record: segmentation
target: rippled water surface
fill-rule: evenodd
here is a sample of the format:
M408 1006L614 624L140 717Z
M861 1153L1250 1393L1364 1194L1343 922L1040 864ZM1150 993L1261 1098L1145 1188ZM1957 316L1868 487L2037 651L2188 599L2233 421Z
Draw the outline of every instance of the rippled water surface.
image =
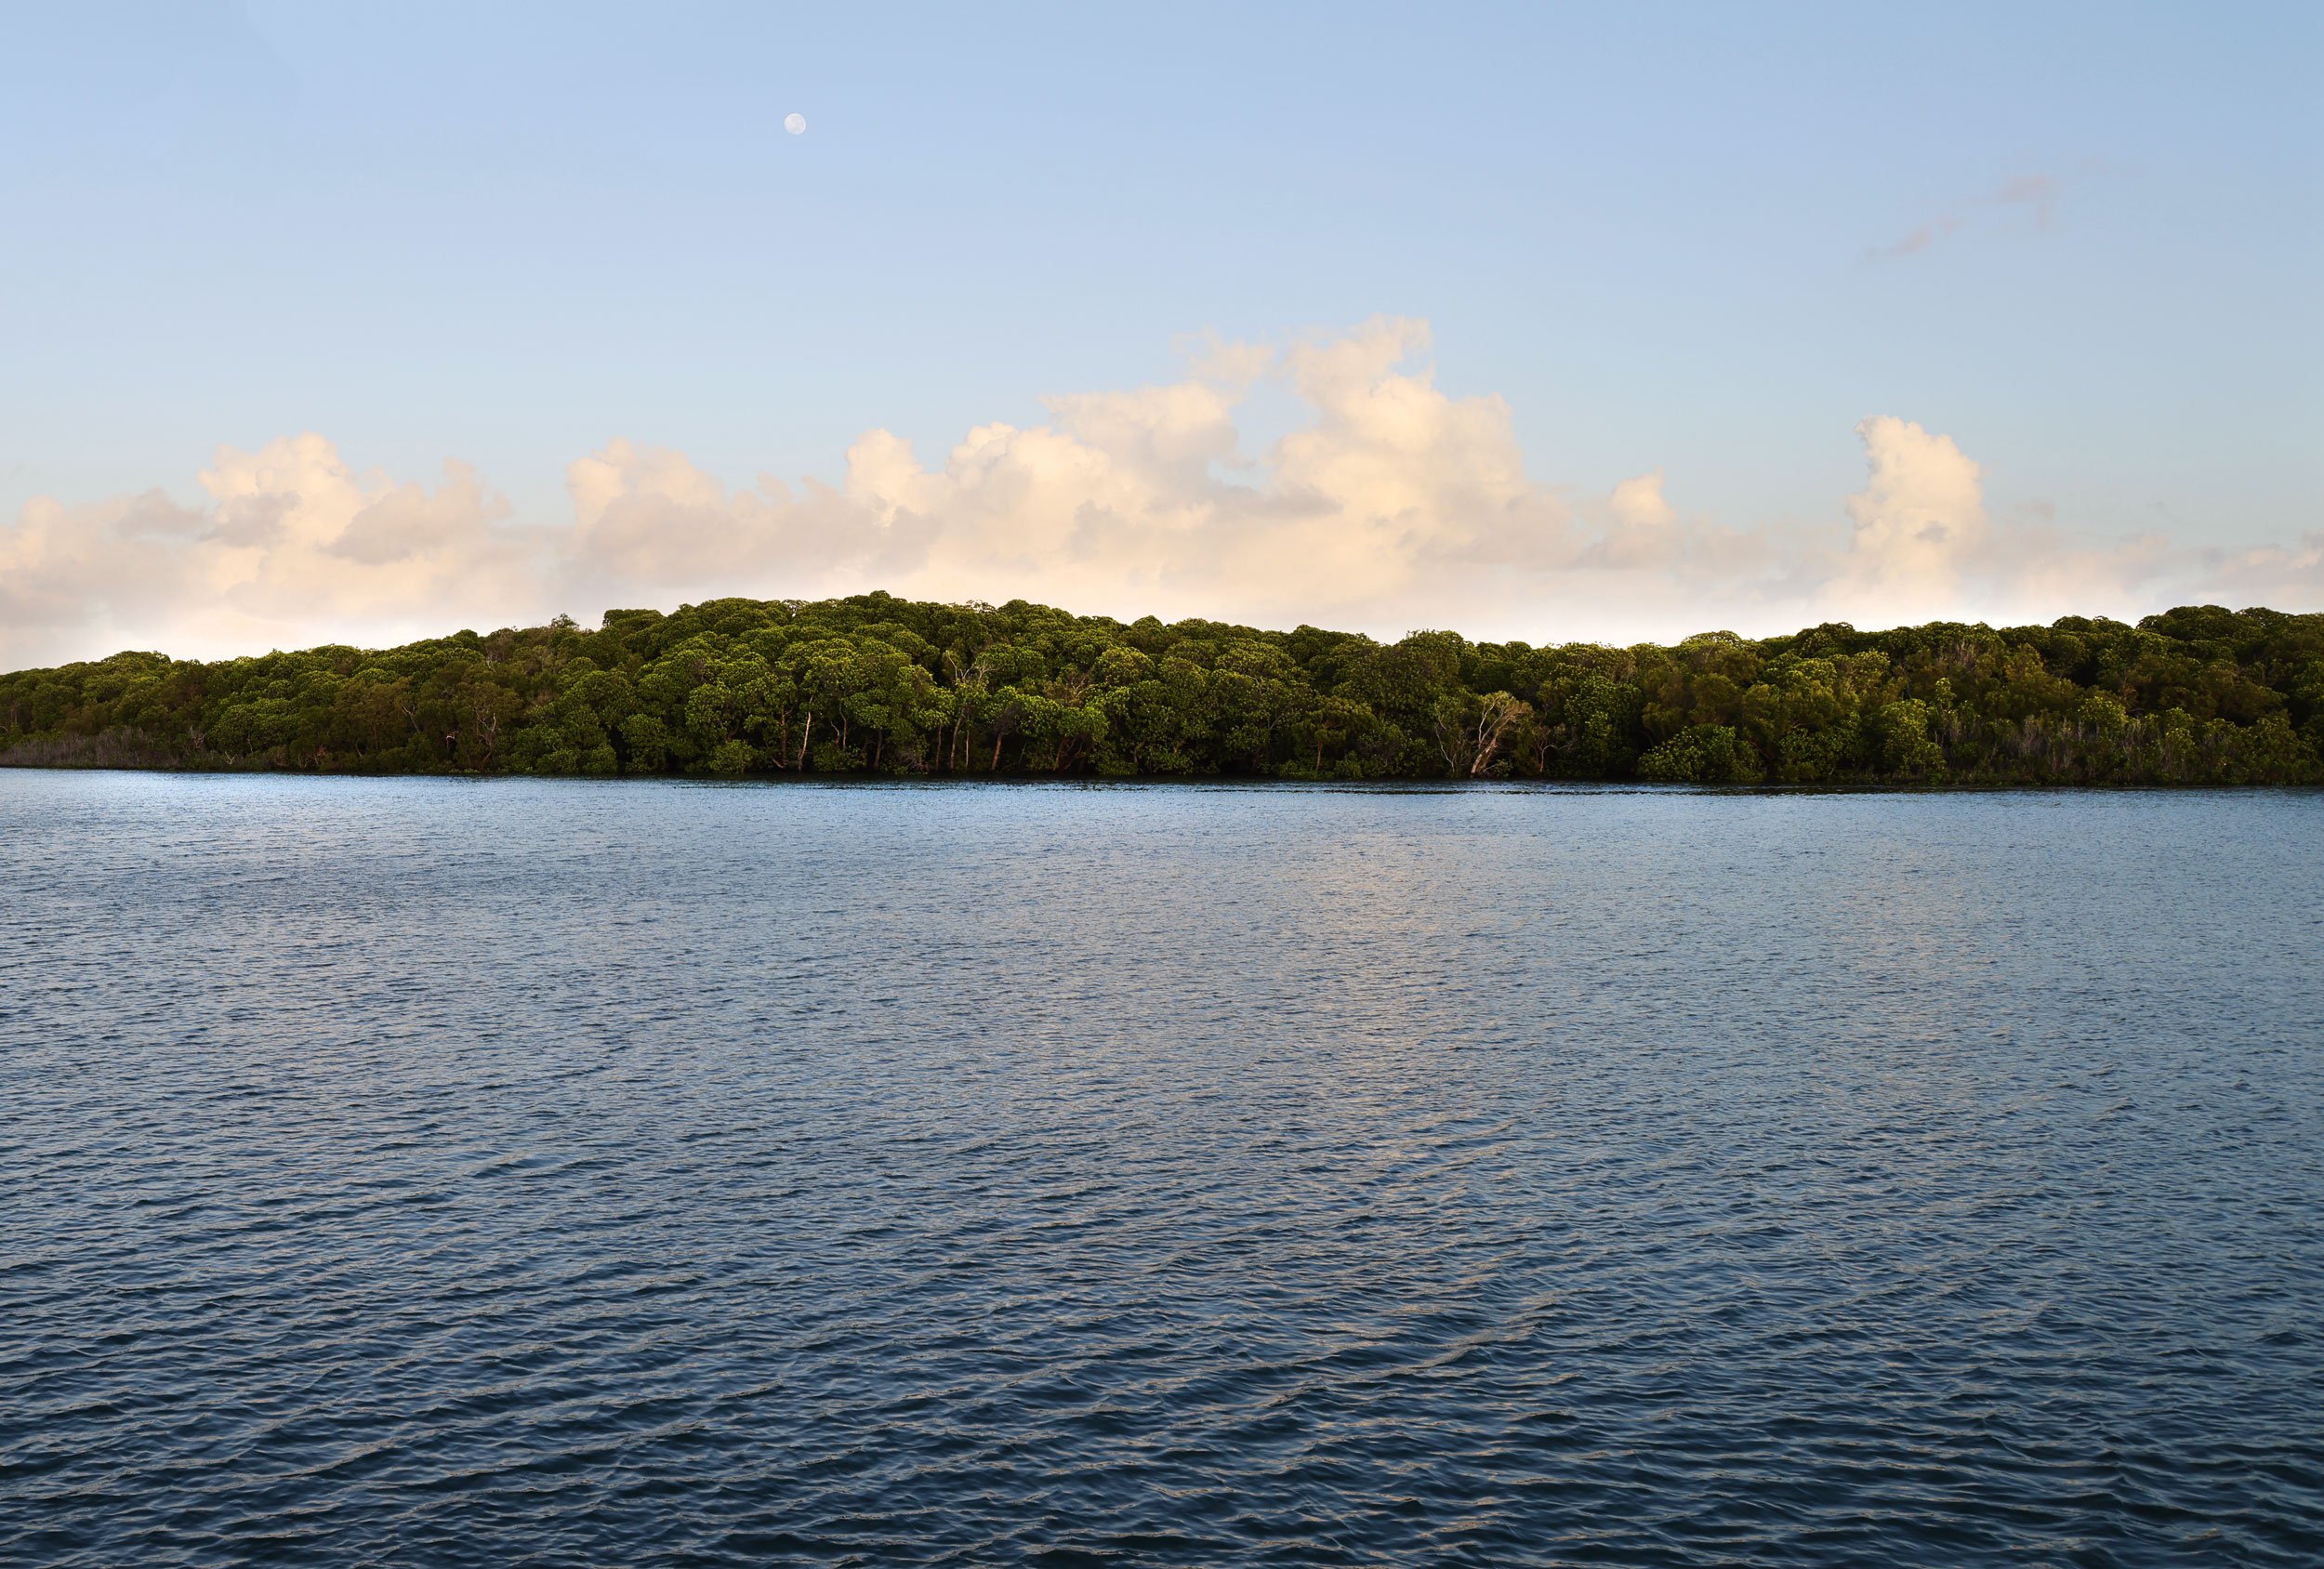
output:
M2324 796L2268 793L1783 798L1652 792L772 786L222 778L0 772L0 1562L87 1564L1353 1563L2316 1563L2324 1550Z

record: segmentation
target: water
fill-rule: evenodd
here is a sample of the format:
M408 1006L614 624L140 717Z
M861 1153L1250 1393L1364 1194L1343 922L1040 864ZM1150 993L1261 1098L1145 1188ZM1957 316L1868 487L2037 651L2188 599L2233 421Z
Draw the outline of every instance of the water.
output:
M2323 795L2271 793L1776 798L1649 792L769 786L13 774L0 794L0 1562L68 1564L1434 1563L2314 1563L2324 1546Z

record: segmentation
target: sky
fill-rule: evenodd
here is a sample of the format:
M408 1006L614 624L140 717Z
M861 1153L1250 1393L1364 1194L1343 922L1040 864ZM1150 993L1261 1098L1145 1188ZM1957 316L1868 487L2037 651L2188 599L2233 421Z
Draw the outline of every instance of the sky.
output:
M2324 610L2324 7L2291 5L1034 6L0 4L0 669L148 647L204 658L333 641L363 644L720 596L804 597L865 590L1401 633L1423 626L1549 643L1923 620L2142 614L2189 600Z

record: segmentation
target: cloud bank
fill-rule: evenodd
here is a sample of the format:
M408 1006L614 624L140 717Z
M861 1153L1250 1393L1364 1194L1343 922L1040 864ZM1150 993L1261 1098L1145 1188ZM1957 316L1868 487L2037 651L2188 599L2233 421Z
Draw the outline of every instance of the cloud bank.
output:
M569 465L570 519L521 522L471 467L449 461L432 483L352 470L323 436L281 438L252 453L222 448L191 506L156 492L77 506L39 498L0 531L0 668L99 655L130 646L206 657L330 641L376 644L448 631L725 595L813 597L880 587L923 599L1042 600L1085 613L1340 626L1391 637L1422 625L1538 641L1669 637L1722 626L1762 633L1834 618L1869 626L1937 618L2027 621L2076 613L2130 615L2196 598L2305 609L2324 600L2324 537L2240 552L2202 551L2152 536L2119 544L1996 521L1986 505L1984 470L1949 438L1890 415L1858 424L1868 478L1818 519L1746 529L1681 508L1660 469L1590 496L1531 478L1501 399L1450 396L1433 385L1425 323L1380 319L1342 335L1279 345L1207 344L1171 385L1049 398L1042 424L977 426L934 466L883 429L851 446L839 481L726 483L677 451L616 439ZM1304 419L1265 450L1251 451L1237 415L1261 381L1288 389Z

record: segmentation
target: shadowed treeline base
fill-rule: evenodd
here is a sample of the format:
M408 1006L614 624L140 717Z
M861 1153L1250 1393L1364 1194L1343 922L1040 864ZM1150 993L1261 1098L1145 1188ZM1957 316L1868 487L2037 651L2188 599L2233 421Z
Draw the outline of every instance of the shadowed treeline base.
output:
M1419 631L1390 646L1357 634L1083 617L1030 603L944 605L875 594L813 603L729 599L661 612L610 611L593 632L561 617L548 626L456 635L376 653L337 646L206 664L146 653L0 676L0 762L20 765L475 773L1264 776L1314 779L1555 778L1729 784L2285 784L2324 781L2324 615L2186 606L2130 625L2081 618L2005 629L1946 623L1873 633L1835 623L1763 641L1710 633L1670 647L1472 643L1451 631Z

